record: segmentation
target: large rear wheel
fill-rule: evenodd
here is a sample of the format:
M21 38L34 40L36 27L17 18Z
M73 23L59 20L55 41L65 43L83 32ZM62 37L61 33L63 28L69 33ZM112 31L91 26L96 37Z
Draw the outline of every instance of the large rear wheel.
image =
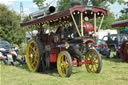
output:
M34 40L31 40L28 42L26 54L26 62L28 67L30 71L35 72L37 71L38 73L40 71L42 67L41 58L43 55L43 53L41 49L42 49L42 45L40 44L38 40L32 39Z
M90 49L85 56L85 59L90 63L86 64L85 64L87 71L93 73L99 73L101 71L102 65L102 60L100 54L94 49Z
M63 77L70 77L70 76L72 72L72 60L70 54L66 51L61 51L58 56L57 61L57 65L58 73Z

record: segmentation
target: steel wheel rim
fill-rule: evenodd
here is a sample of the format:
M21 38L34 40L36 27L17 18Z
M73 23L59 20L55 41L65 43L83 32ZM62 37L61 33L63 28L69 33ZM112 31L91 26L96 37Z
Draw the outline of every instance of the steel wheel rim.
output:
M33 40L29 41L29 42L27 46L26 59L28 67L30 71L35 72L37 69L39 61L38 62L39 58L39 54L38 51L37 46Z
M86 54L85 59L91 63L89 64L85 64L86 68L87 68L88 72L92 72L93 73L97 72L99 63L98 56L96 52L91 50L92 51L90 51Z
M63 77L65 77L68 73L69 67L69 63L67 62L69 62L67 57L68 56L63 53L60 53L58 56L57 63L57 67L59 74Z

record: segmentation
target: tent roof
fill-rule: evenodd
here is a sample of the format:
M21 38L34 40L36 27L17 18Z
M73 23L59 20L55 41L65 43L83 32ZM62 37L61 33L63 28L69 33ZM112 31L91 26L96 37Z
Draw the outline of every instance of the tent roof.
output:
M128 26L128 19L125 20L117 21L113 23L112 22L112 27L121 27Z

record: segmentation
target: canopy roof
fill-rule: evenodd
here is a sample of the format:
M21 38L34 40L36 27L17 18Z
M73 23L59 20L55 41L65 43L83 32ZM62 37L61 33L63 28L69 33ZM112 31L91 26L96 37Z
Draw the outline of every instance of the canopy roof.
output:
M47 23L54 24L58 24L58 22L62 22L66 21L64 22L68 21L72 21L71 14L75 15L73 14L80 14L78 13L83 12L83 16L85 17L86 16L90 19L94 17L94 13L96 13L97 17L100 17L104 15L107 16L107 10L100 8L89 6L78 6L80 7L75 7L71 8L68 10L62 12L51 14L47 16L43 16L43 17L32 20L27 22L21 23L21 27L32 25L41 24Z
M112 23L112 27L121 27L128 26L128 19L120 21L119 21Z

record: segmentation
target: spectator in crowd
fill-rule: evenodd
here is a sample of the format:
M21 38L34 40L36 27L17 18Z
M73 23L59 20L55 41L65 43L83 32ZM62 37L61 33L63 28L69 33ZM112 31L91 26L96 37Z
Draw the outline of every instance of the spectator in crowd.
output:
M4 54L1 52L0 53L0 61L3 61L5 65L6 64L10 64L14 65L14 61L15 63L16 61L20 64L25 64L25 61L24 63L25 59L24 57L24 60L24 61L20 59L18 59L17 54L14 49L10 49L9 52L10 53Z
M105 56L107 57L105 58L110 58L110 51L109 51L105 48L104 44L101 44L101 46L100 53Z
M18 59L17 54L14 49L10 49L9 54L11 54L14 62L17 61L20 63L18 64L25 64L25 62L23 61L24 60Z
M117 47L116 50L116 55L113 56L113 58L120 58L120 51Z
M0 61L2 61L6 64L10 64L8 61L7 57L4 56L2 52L0 52Z

